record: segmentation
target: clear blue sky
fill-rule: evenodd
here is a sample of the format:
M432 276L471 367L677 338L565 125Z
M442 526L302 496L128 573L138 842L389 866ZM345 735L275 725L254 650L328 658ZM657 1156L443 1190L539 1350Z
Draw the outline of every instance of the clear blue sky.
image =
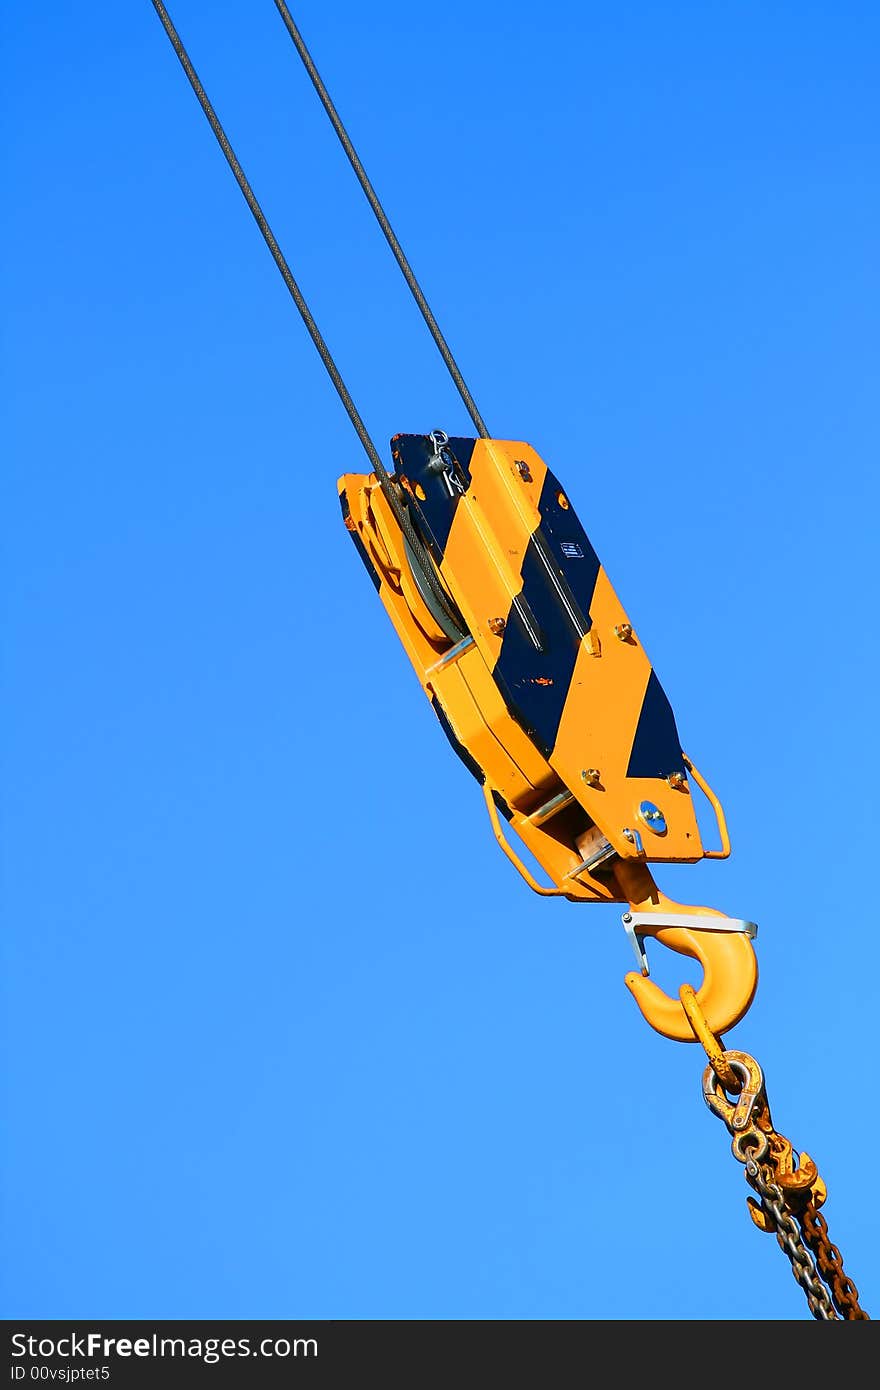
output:
M809 1319L785 1255L748 1220L744 1174L701 1096L703 1052L652 1032L622 982L633 961L615 909L537 899L496 850L478 788L451 753L339 520L335 478L365 458L148 1L126 5L5 7L3 97L3 861L4 1195L3 1316L38 1318ZM875 1156L877 741L878 8L873 3L558 4L307 3L293 11L492 432L532 443L564 483L670 694L685 747L722 795L734 844L730 860L657 873L671 895L758 921L759 995L728 1040L763 1063L776 1127L815 1158L829 1189L825 1218L869 1314L880 1311ZM270 1L175 0L170 11L380 450L397 431L467 433L468 419ZM654 951L655 976L671 990L688 974L686 961Z

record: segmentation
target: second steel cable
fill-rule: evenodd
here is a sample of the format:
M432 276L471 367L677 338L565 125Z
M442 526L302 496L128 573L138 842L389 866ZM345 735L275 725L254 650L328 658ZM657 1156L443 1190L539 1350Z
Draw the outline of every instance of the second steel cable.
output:
M465 626L441 583L408 511L397 491L365 426L263 212L189 58L188 54L161 0L152 0L154 8L268 247L373 467L383 493L414 554L437 601L456 626Z
M487 428L465 383L460 371L368 177L313 61L309 51L283 0L275 0L276 7L292 40L375 215L463 401L481 438L490 437Z

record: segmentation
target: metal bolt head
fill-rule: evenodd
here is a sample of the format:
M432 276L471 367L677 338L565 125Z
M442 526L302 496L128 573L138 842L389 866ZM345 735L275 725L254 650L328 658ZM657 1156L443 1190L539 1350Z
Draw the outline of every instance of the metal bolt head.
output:
M652 802L645 800L640 803L638 810L639 817L648 828L656 834L665 834L667 827L667 823L662 811Z
M671 787L675 789L683 789L686 783L686 779L685 774L680 771L674 771L668 775L666 780Z
M594 787L600 785L600 773L598 769L592 768L581 770L581 778L589 785Z
M504 633L506 626L506 620L502 617L494 617L489 619L488 625L491 632L496 635L500 635Z
M632 636L633 631L631 623L625 622L626 623L616 624L614 628L615 635L622 641L628 641Z

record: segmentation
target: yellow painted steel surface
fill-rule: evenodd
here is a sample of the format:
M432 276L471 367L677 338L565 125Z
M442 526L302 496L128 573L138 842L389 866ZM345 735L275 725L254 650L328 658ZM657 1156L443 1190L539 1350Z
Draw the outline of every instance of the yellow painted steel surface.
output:
M647 866L657 863L690 863L730 851L720 805L681 749L673 712L632 623L558 480L530 445L517 441L451 439L403 434L393 439L394 479L457 621L442 611L403 536L376 475L345 474L338 484L345 521L424 691L456 752L483 787L499 843L533 889L582 902L622 902L656 915L681 907L657 890ZM751 943L742 936L670 928L650 933L672 948L699 959L706 975L700 1003L719 1031L748 1008L757 979ZM683 1006L637 975L628 984L647 1017L667 1036L694 1040ZM704 847L692 797L692 778L707 793L719 817L723 851ZM541 885L518 858L499 819L499 814L546 873L551 886ZM703 907L684 910L711 918L722 915Z
M603 567L589 576L590 602L583 612L582 635L575 625L568 637L567 686L559 691L559 663L551 652L534 652L533 668L520 676L532 703L551 702L559 711L552 745L523 726L522 709L511 709L495 679L518 597L529 599L523 573L528 550L542 523L541 501L547 493L548 469L526 443L477 440L468 464L469 485L457 496L438 569L474 641L445 662L444 658L456 644L444 635L414 585L399 530L374 476L348 475L340 481L351 528L361 542L379 582L379 594L429 698L441 708L455 736L506 804L511 825L556 881L577 896L610 897L609 885L584 873L576 884L567 877L582 861L575 840L595 825L620 857L642 857L651 862L695 862L704 852L685 766L657 767L654 776L629 771L634 742L653 675L650 660ZM553 795L568 790L571 801L543 825L534 815ZM647 801L659 810L664 829L656 834L638 808ZM550 492L558 510L576 520L567 499L551 477ZM573 527L569 547L583 547L579 529ZM560 558L545 546L564 581ZM631 832L636 832L644 847L641 856Z

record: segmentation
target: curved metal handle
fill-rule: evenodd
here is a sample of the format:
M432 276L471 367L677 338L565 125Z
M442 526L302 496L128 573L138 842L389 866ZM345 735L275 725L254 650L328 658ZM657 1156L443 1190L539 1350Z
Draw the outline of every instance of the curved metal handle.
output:
M688 756L683 752L682 756L686 768L691 774L699 787L709 801L715 813L722 844L722 850L703 850L703 858L724 859L730 856L731 850L730 840L725 815L719 798L696 768Z
M487 778L482 784L482 788L494 834L500 847L531 889L538 894L544 896L566 896L565 890L558 888L550 888L542 886L516 854L505 837L499 820L497 808L492 795L493 789Z

